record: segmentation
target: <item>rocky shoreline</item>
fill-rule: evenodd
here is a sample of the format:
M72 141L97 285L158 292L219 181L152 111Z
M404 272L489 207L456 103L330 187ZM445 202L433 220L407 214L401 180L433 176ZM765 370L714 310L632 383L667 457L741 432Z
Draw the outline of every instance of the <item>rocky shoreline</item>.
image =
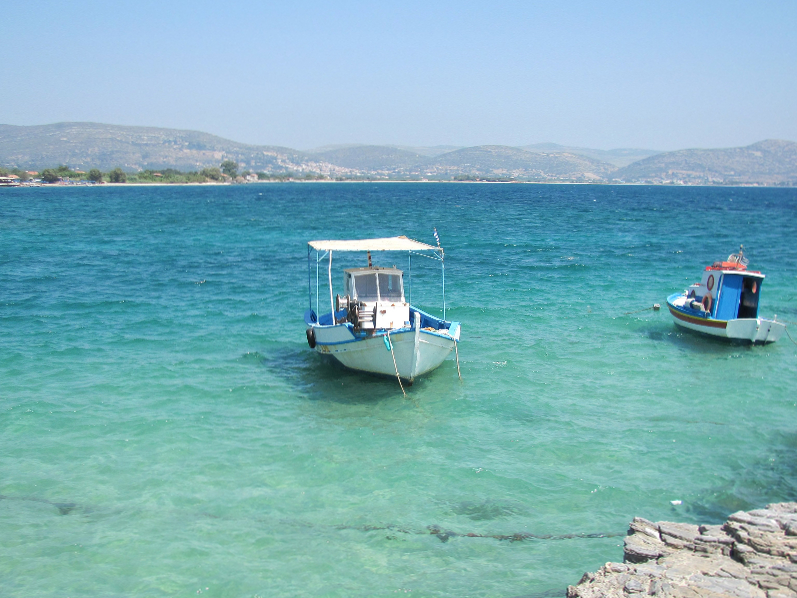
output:
M733 513L723 525L699 525L665 522L654 523L638 517L633 520L624 543L624 563L606 563L595 573L585 573L577 585L568 587L567 598L582 598L646 596L689 598L797 598L797 503L769 504L766 509Z

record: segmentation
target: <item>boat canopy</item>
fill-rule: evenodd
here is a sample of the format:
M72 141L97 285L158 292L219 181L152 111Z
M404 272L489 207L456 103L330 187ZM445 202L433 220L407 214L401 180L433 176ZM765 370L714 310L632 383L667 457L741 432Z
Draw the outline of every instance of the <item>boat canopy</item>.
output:
M439 245L438 235L435 228L434 235L438 243L437 247L414 240L402 235L394 237L352 240L317 240L308 242L308 286L310 307L312 311L313 296L312 277L310 269L311 249L316 250L316 292L315 296L316 312L319 312L320 288L320 263L328 257L328 278L330 298L330 313L336 313L332 281L332 253L337 252L368 252L368 266L375 273L378 269L372 269L370 251L394 251L407 252L410 281L410 304L412 292L412 256L416 255L441 262L442 276L443 320L446 315L444 250ZM404 294L402 275L401 271L396 270L393 274L379 273L384 279L385 289L390 289L393 295ZM356 293L360 294L359 281L355 283ZM377 283L380 289L383 283L381 279ZM381 295L381 290L376 293L377 298Z
M442 251L442 249L413 240L405 236L398 236L396 237L354 240L324 240L310 241L308 245L317 251L430 251Z

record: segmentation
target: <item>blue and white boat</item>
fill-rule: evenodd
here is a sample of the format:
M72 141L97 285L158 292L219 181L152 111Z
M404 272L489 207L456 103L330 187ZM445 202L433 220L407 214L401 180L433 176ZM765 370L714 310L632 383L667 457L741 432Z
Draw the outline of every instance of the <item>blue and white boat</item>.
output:
M777 341L785 329L785 324L773 320L763 319L758 316L760 294L765 275L760 272L747 270L748 260L743 256L743 245L738 254L732 254L724 261L707 266L699 283L693 284L682 293L672 294L667 300L669 310L678 326L713 336L750 341L754 343L767 343Z
M401 236L397 237L356 240L322 240L309 242L308 251L310 308L304 313L308 345L319 353L331 356L348 368L370 373L393 376L411 383L415 378L435 369L454 351L458 358L457 344L460 339L460 323L445 320L445 274L443 249ZM404 252L408 258L410 299L412 291L412 257L419 256L439 260L442 267L443 318L439 318L412 306L405 295L404 272L396 267L372 266L371 252ZM367 266L344 269L343 274L343 294L334 294L332 280L332 255L339 252L361 252L367 255ZM320 298L320 270L326 261L329 290L328 298ZM313 293L312 266L315 260L315 292ZM323 314L322 301L327 304Z

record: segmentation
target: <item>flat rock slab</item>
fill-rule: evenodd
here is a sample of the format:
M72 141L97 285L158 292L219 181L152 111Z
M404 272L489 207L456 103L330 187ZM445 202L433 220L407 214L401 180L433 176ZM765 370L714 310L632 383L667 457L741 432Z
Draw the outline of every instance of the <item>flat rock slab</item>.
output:
M755 511L733 513L724 525L697 525L667 522L654 523L642 518L634 518L624 544L624 563L608 563L594 573L585 573L578 585L568 587L567 598L627 598L631 596L656 596L662 598L797 598L797 503L777 503Z

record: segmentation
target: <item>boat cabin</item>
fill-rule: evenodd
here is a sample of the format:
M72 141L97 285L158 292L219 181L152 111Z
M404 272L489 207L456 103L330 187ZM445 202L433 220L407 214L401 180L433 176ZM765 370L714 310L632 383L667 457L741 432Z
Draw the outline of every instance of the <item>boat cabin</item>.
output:
M383 301L404 303L403 272L395 268L365 267L344 270L344 293L353 299L365 302Z
M359 306L359 327L366 329L393 329L406 327L410 326L410 306L405 300L403 284L403 272L396 268L371 267L357 268L344 270L344 292L351 302ZM373 313L373 318L368 317Z
M765 275L758 272L735 269L729 270L722 267L708 267L704 272L701 282L690 286L688 290L688 296L699 302L704 311L708 312L716 320L753 319L758 318L758 311L761 286Z

